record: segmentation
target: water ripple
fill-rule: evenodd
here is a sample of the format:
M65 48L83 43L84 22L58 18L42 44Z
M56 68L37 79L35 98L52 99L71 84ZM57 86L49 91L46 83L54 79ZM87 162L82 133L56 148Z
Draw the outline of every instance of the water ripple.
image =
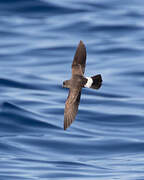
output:
M89 179L93 180L98 179L126 179L130 180L139 179L144 179L143 167L144 157L143 153L144 145L144 116L143 112L144 106L143 99L144 95L143 86L144 86L143 69L144 26L143 21L144 17L143 8L144 2L139 0L125 1L109 1L103 0L99 2L92 0L87 1L77 0L62 1L42 0L33 0L26 1L12 0L1 0L0 3L0 40L0 139L0 179L4 180L19 179L17 180L44 179ZM63 131L64 108L64 104L68 94L68 89L62 89L62 82L71 77L71 65L77 44L82 39L87 47L87 64L85 76L89 76L97 74L102 74L103 82L102 86L98 91L84 88L82 91L81 101L76 119L67 131Z

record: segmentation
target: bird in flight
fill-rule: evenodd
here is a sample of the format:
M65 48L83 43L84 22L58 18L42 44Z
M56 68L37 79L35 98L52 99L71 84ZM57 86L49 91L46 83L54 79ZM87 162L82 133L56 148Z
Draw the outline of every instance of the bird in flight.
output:
M65 104L64 117L64 130L66 130L71 124L74 120L78 111L78 107L80 102L81 92L82 88L86 88L84 87L95 89L99 89L101 86L102 82L102 78L100 74L90 77L85 77L84 75L86 63L86 49L84 43L81 41L80 41L75 54L72 65L72 76L70 80L67 80L63 82L63 87L65 88L69 88L69 93Z

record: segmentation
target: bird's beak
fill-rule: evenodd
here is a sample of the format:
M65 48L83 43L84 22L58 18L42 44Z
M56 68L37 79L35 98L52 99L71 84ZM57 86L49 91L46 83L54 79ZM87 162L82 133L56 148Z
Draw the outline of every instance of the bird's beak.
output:
M63 83L62 88L65 88L65 85Z

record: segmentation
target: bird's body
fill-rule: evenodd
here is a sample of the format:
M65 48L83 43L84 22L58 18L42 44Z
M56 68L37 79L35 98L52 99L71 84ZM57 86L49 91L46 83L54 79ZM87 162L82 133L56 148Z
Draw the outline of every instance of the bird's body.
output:
M69 94L65 104L64 119L64 129L65 131L67 127L68 128L75 118L76 115L78 111L78 107L80 102L81 93L81 89L85 87L96 89L99 89L101 85L102 81L101 75L98 75L90 77L84 77L85 68L86 62L86 50L85 46L81 40L76 51L72 65L72 76L70 80L67 80L63 82L63 87L69 88Z
M71 79L70 80L64 81L63 87L70 88L76 88L80 86L80 87L84 87L85 83L86 85L87 80L84 76L80 75L73 75Z

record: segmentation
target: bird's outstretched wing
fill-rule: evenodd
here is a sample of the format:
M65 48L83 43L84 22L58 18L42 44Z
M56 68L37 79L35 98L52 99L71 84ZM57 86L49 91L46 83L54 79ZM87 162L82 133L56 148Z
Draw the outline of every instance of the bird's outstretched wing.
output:
M69 89L69 94L65 104L64 119L64 130L66 130L74 120L76 115L78 111L78 107L80 102L81 92L81 88L77 89L79 88L75 89Z
M85 71L86 61L86 48L83 42L81 41L80 41L76 51L72 65L72 75L78 74L79 75L83 74L81 75L83 75Z

